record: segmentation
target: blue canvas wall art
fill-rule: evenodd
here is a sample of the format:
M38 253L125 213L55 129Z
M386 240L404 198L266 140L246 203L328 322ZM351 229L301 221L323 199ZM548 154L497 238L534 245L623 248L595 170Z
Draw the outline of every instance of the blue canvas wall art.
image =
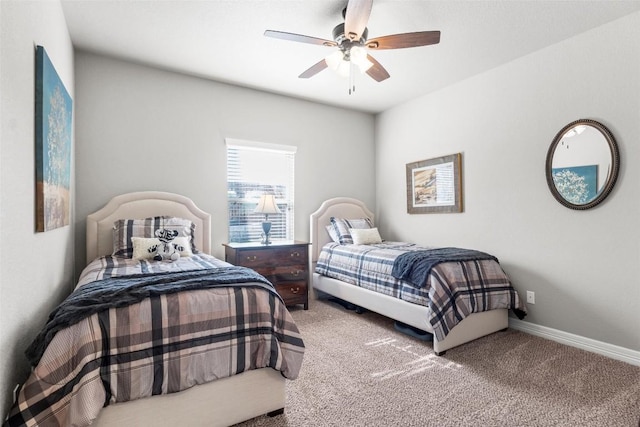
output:
M573 204L579 205L588 203L594 199L597 195L598 188L597 183L598 165L588 165L586 166L564 167L551 169L555 186L564 199Z
M42 232L69 225L70 221L70 190L71 168L72 130L72 100L43 47L37 45L36 50L35 96L36 192L36 230Z

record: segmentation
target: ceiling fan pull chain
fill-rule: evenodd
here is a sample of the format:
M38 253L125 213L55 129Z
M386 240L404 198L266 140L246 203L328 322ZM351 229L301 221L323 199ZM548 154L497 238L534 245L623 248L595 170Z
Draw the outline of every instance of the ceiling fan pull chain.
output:
M355 92L355 80L354 65L352 61L349 61L350 66L349 69L349 95L350 95Z
M351 88L353 85L353 62L349 61L349 94L350 96L353 91L352 92Z
M354 71L355 66L354 68L353 62L351 67L352 83L352 92L355 93L356 88L355 81L356 77L356 73Z

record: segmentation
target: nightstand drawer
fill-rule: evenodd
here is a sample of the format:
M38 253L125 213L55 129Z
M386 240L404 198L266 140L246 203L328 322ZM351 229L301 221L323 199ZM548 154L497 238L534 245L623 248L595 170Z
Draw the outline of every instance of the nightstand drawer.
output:
M244 250L240 253L238 261L244 266L252 268L257 267L271 267L289 265L306 265L307 261L307 247L297 247L295 248L275 248L268 250Z
M309 279L306 265L298 265L296 266L266 267L256 268L255 270L273 282L292 281L300 281Z
M276 290L281 297L282 297L286 304L290 304L305 303L306 305L307 299L307 286L306 282L286 282L285 284L279 283L275 285Z

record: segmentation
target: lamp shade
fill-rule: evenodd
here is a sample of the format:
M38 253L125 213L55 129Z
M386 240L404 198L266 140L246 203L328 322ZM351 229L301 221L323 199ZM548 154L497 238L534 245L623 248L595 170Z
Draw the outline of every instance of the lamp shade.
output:
M262 195L254 212L254 213L271 214L276 214L281 212L276 203L274 195Z

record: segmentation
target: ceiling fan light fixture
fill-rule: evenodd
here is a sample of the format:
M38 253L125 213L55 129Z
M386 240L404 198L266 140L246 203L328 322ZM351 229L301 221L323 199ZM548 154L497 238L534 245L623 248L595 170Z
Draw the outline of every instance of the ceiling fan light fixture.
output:
M353 46L346 54L343 50L339 50L325 57L325 61L328 67L337 73L340 77L349 77L351 70L351 65L357 66L358 70L362 73L364 73L371 68L374 64L368 60L366 51L364 48L357 46Z
M339 50L334 52L326 57L325 56L325 61L328 67L335 71L337 71L340 66L341 62L344 62L344 55L342 51Z
M335 70L337 74L341 77L345 78L350 77L351 69L351 63L345 60L342 60L339 64L338 68Z
M367 57L367 53L365 48L358 46L353 46L350 50L350 58L353 63L358 66L361 73L365 73L370 68L374 65L373 62L369 61Z
M344 78L349 77L351 64L344 58L346 57L343 51L339 50L325 57L325 61L328 67L337 73L339 76Z

